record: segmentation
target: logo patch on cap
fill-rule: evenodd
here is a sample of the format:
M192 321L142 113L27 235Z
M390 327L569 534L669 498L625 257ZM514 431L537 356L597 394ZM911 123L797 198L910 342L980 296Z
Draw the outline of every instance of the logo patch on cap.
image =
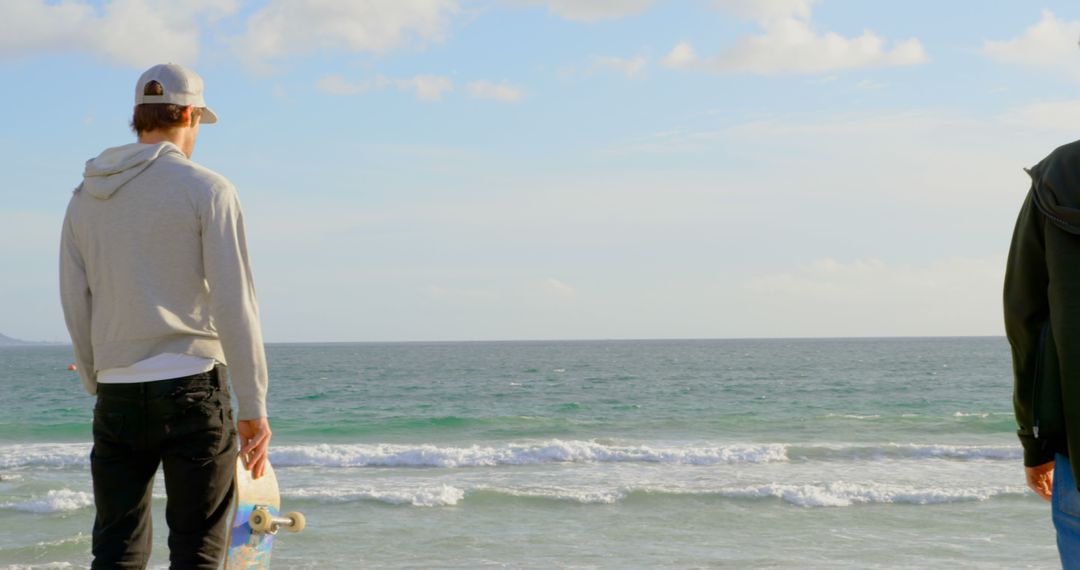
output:
M164 95L164 90L161 84L157 81L152 80L147 83L144 88L143 95L146 96L160 96Z

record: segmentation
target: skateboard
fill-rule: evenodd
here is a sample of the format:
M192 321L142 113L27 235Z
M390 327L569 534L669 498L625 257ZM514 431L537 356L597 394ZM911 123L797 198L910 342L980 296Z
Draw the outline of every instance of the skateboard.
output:
M225 570L261 570L269 568L272 543L278 530L283 527L292 532L300 532L305 526L305 518L300 512L290 512L282 516L280 512L280 496L278 484L273 468L267 460L264 475L258 479L253 479L242 458L238 456L235 477L236 486L233 501L231 523L228 534L228 547L225 560Z

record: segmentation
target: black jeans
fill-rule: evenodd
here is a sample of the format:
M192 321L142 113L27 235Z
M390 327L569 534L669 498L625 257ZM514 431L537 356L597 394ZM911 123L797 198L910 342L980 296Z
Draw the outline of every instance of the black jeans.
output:
M93 423L94 444L91 456L96 515L93 531L93 568L145 568L150 555L152 536L150 509L153 480L160 463L163 467L167 497L166 518L168 526L171 568L217 568L224 552L234 481L237 442L228 387L220 367L206 373L176 379L132 384L99 384Z

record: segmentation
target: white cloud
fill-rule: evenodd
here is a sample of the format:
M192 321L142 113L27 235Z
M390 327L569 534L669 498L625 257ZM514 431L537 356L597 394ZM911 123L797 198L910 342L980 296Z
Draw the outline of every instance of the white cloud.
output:
M434 75L417 75L411 78L401 79L389 78L381 75L372 80L353 82L337 74L325 76L316 82L316 89L329 94L341 96L349 96L360 95L375 90L380 90L391 88L414 93L417 99L425 101L438 101L442 99L443 94L453 90L453 81L446 77Z
M1025 30L1019 37L1004 41L985 41L983 47L984 54L1001 63L1056 69L1071 69L1073 73L1080 74L1080 56L1077 52L1077 40L1080 35L1080 20L1066 21L1059 19L1050 10L1042 11L1042 19Z
M413 40L423 43L443 40L450 15L459 10L456 0L397 0L390 2L375 0L352 0L348 2L329 2L322 0L272 0L249 19L246 32L237 42L241 54L250 61L258 63L270 59L322 50L382 53L404 46Z
M825 73L838 70L873 67L913 65L926 62L927 58L920 42L916 38L897 43L888 51L883 39L868 31L856 38L846 38L834 33L816 34L809 22L790 18L770 21L764 24L765 34L742 39L733 47L712 58L708 66L717 71L737 71L764 74L793 73Z
M564 19L578 21L595 21L609 19L616 19L640 13L652 4L654 0L518 0L510 2L519 5L546 5L551 12Z
M671 67L688 67L696 64L705 70L722 73L729 72L743 72L767 75L788 73L803 74L816 74L848 69L922 64L928 60L921 43L915 38L894 43L889 50L885 40L870 31L865 31L860 37L848 38L832 32L818 33L811 24L811 0L715 0L715 5L736 15L758 21L765 33L742 38L734 45L714 56L700 60L694 54L692 46L686 42L678 44L667 57L664 62Z
M450 78L443 76L423 74L404 79L387 77L380 75L371 80L351 81L341 75L333 74L319 79L315 85L318 90L332 95L347 96L359 95L373 91L379 91L392 88L413 93L419 101L440 101L444 94L454 91L454 83ZM505 102L518 102L525 96L521 88L504 83L498 84L483 80L470 82L465 88L473 98L495 100Z
M238 0L193 0L180 7L166 0L106 0L102 3L85 0L4 0L0 5L0 22L4 22L4 33L0 35L0 58L44 53L88 53L123 65L144 66L164 61L192 64L198 59L202 37L216 19L237 13ZM451 16L459 11L458 0L352 0L345 2L318 0L269 0L247 19L245 32L229 39L242 59L256 68L265 67L270 60L323 50L382 53L415 43L421 44L443 40Z
M685 68L695 64L698 60L697 54L691 45L686 42L680 42L673 48L663 60L664 66L675 68Z
M4 33L0 35L0 57L30 55L41 53L88 53L119 64L141 67L164 61L192 64L199 58L200 21L233 14L238 4L232 0L213 1L205 0L185 4L182 10L177 10L175 4L161 0L109 0L99 7L87 1L71 0L59 3L49 3L39 0L6 0L0 4L0 21L5 22Z
M794 17L806 20L810 19L812 6L816 0L713 0L713 4L718 8L741 18L758 21Z
M513 86L505 83L497 84L484 80L470 82L467 87L469 93L474 97L480 99L491 99L504 102L516 102L521 100L524 96L524 91L519 87Z
M437 101L441 100L443 93L448 92L453 90L453 82L449 78L440 76L430 75L418 75L408 79L390 81L400 89L414 92L418 100L429 101Z
M638 56L631 59L608 56L596 56L594 59L594 68L602 68L611 69L622 73L628 77L632 78L639 77L643 74L649 61L643 56Z

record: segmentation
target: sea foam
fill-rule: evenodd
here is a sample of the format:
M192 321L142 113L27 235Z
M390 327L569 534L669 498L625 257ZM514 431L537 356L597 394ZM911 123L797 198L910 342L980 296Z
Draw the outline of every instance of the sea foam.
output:
M892 459L941 459L970 461L987 460L1016 461L1023 457L1022 448L1018 445L958 445L899 443L890 442L879 444L850 444L846 443L826 444L790 445L789 456L793 459L828 460L869 460Z
M305 499L331 503L375 502L398 506L435 507L457 506L473 500L492 502L519 500L566 502L587 505L607 505L632 500L656 501L682 497L751 500L778 499L786 503L806 508L843 507L870 504L934 505L947 503L978 502L1006 496L1023 496L1029 492L1021 486L938 488L881 483L852 483L837 481L805 484L772 483L756 485L704 488L693 486L658 484L631 485L619 487L591 486L568 487L559 485L515 487L482 485L461 487L448 485L439 485L407 489L340 489L326 488L286 490L282 497L295 501Z
M40 443L38 444L17 444L0 446L0 469L10 469L18 467L37 467L64 468L79 467L89 465L89 456L91 445L82 443Z
M0 509L6 509L41 514L47 514L79 510L91 506L93 502L93 496L89 493L62 489L60 490L50 490L45 496L25 501L4 503L0 504Z
M890 443L882 447L887 451L892 451L907 456L918 458L980 459L1003 460L1010 460L1023 459L1023 450L1019 445L999 446L957 445L944 445L930 444L926 445Z
M683 465L757 464L792 460L835 461L894 459L923 459L1015 461L1023 457L1020 445L956 445L901 443L855 444L851 443L819 444L774 443L760 444L695 444L679 446L649 445L617 445L591 441L548 440L544 442L453 447L431 445L361 444L271 445L271 459L275 466L382 467L452 468L569 463L646 463ZM59 469L83 468L89 465L90 444L77 443L44 443L0 445L0 471L29 467ZM17 474L0 474L2 478L17 477Z
M555 463L609 463L626 462L705 465L748 463L761 463L787 460L786 446L781 444L667 447L605 445L597 442L551 440L533 444L510 444L494 446L442 447L431 445L348 444L342 445L283 446L271 449L271 461L279 466L380 467L435 467L439 468L486 467L505 465L529 465Z
M376 490L372 489L362 490L337 491L325 489L301 489L285 492L284 497L292 499L312 499L330 502L343 502L374 501L394 505L408 505L420 507L455 506L465 498L465 490L447 485L441 485L427 488L408 490Z
M830 483L795 485L777 483L726 490L721 494L735 498L779 498L785 502L803 507L848 507L856 504L895 503L921 505L962 502L983 501L999 496L1008 495L1022 496L1026 491L1025 487L1015 486L984 488L918 488L909 486L873 483L867 484L858 484L839 481Z
M556 488L541 490L488 489L487 491L513 496L577 502L584 504L610 504L636 497L662 498L667 497L715 497L735 499L756 499L777 498L794 505L806 507L848 507L860 504L894 503L917 505L979 501L1007 495L1023 496L1027 488L1019 486L986 488L925 488L877 483L860 484L833 482L817 484L785 484L775 483L753 486L706 489L688 487L647 485L639 487L634 486L616 489L568 489Z

